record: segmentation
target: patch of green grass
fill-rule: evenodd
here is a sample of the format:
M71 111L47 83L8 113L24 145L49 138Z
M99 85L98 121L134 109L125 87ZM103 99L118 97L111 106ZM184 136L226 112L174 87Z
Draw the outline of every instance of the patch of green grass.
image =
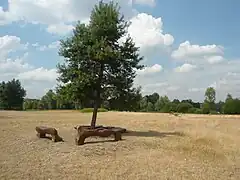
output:
M80 112L85 113L92 113L93 112L93 108L84 108L80 110ZM108 110L104 108L100 108L99 107L98 112L108 112Z

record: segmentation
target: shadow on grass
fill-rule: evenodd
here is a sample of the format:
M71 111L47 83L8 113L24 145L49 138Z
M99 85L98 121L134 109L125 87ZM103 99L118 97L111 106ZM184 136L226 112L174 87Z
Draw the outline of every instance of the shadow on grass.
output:
M107 139L109 140L105 140L93 141L87 141L83 143L86 144L94 144L99 143L112 142L119 142L114 140L109 139L111 140ZM126 139L123 139L119 141L123 141Z
M124 133L123 136L129 136L144 137L160 137L175 136L184 136L184 133L182 132L162 132L154 131L148 130L150 131L127 131L127 133Z
M47 136L39 138L37 139L47 139L52 141L52 137L50 136L45 135ZM62 141L57 141L54 143L63 142L67 142L63 139Z
M128 131L125 133L123 133L123 137L129 136L142 137L158 137L162 138L170 136L180 136L180 137L184 136L184 133L182 132L162 132L154 131L148 130L150 131ZM117 142L117 141L110 139L106 139L108 140L97 140L91 141L87 141L83 144L94 144L98 143L113 142ZM121 139L123 140L119 140L122 141L127 140L125 139Z
M40 139L45 139L52 140L52 137L48 136L43 137L39 138Z
M10 116L0 116L0 119L12 119L12 117Z

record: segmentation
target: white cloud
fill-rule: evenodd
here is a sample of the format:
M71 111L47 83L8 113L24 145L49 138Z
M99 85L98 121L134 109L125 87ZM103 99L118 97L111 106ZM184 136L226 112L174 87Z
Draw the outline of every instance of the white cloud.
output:
M140 52L141 50L143 54L150 50L149 49L157 47L164 48L165 48L173 44L174 40L173 36L169 34L164 34L163 31L163 23L161 17L157 18L154 17L145 13L141 13L131 19L131 24L128 29L129 34L133 39L136 45L136 46L140 47Z
M8 59L0 61L0 74L4 76L11 75L16 75L18 73L24 72L26 70L31 69L29 68L33 67L24 61L24 57L20 58L19 58L12 60L13 59Z
M160 88L168 86L168 83L166 82L157 82L159 83L147 84L143 87L147 88L158 87L162 87Z
M26 50L28 46L28 42L27 44L23 44L22 45L21 40L19 37L6 35L4 36L0 36L0 74L1 80L4 80L8 78L8 76L13 76L18 73L23 71L31 67L29 64L24 61L24 59L28 57L28 53L23 53L25 54L21 57L18 57L13 60L10 57L9 59L9 54L13 52L15 52L19 50Z
M11 19L10 13L4 11L2 7L0 5L0 26L5 25L11 23L13 19Z
M191 45L189 41L185 41L185 42L180 44L178 49L174 51L173 50L172 56L173 58L180 59L184 58L200 56L207 55L220 54L218 53L223 54L223 47L215 45L216 44L210 45L201 46L199 45Z
M33 43L32 46L34 47L38 47L39 45L39 43L37 42L35 43Z
M98 0L78 1L80 0L53 0L49 1L43 0L9 0L8 3L9 10L5 12L0 7L0 25L8 24L14 21L18 21L22 20L30 23L37 24L43 24L50 25L50 31L58 30L53 28L53 25L58 25L62 23L70 23L75 22L79 20L84 21L89 18L91 11L95 4L99 2ZM128 17L132 16L134 14L134 10L132 7L132 2L129 0L117 0L117 1L121 7L121 11ZM105 0L105 2L109 2L111 0Z
M68 25L61 23L57 24L52 24L48 26L47 31L52 34L65 35L72 31L74 27L73 25Z
M56 80L57 76L56 69L47 69L42 67L38 68L35 67L29 64L25 61L24 56L19 59L8 59L4 61L0 61L0 81L7 81L16 78L20 80L23 86L27 91L27 97L37 97L37 98L41 97L44 93L44 89L46 88L50 88L56 85Z
M18 74L17 78L21 80L30 81L45 81L56 82L56 79L58 75L57 74L56 69L46 69L42 67L40 68L38 68L23 72L19 74Z
M206 90L203 88L189 88L188 91L191 92L204 92Z
M165 89L168 91L176 91L180 89L180 87L178 86L170 86Z
M160 94L161 96L168 95L169 92L172 93L178 94L178 89L179 91L180 87L176 85L173 85L171 82L167 81L162 81L162 79L153 83L148 83L150 82L154 82L152 81L148 81L153 77L149 77L149 78L145 81L143 78L142 80L141 76L139 80L139 81L145 84L144 85L143 87L142 85L142 90L143 94L150 94L154 92L156 92ZM156 80L155 78L157 77L154 77L155 81ZM172 98L171 95L170 98Z
M205 57L205 58L210 64L214 64L219 63L223 61L224 61L224 57L220 56L211 56L209 57Z
M47 88L52 86L56 84L56 78L57 76L56 69L37 68L29 64L26 60L28 57L28 51L18 57L9 57L10 52L15 52L19 53L19 50L26 49L27 44L22 44L20 38L15 36L11 36L5 35L7 36L0 37L0 81L6 81L10 80L14 78L20 79L27 91L29 96L35 96L33 95L42 96L43 94L43 87ZM49 45L50 48L54 48L58 45L58 41ZM38 44L33 45L38 47Z
M175 69L176 72L185 73L190 72L198 67L195 65L190 64L186 63L184 64L183 65L176 68Z
M19 37L6 35L4 36L0 37L0 60L6 58L7 55L11 52L15 52L17 50L22 49L26 49L26 46L28 46L21 43L21 39Z
M144 67L143 69L139 70L137 70L137 74L140 75L144 75L153 74L159 72L160 72L164 69L163 68L161 65L157 64L154 65L149 67Z
M38 45L34 47L37 47L38 50L43 51L44 51L52 49L58 49L60 45L60 41L57 41L53 42L48 45L44 45L40 46L38 43L34 43Z

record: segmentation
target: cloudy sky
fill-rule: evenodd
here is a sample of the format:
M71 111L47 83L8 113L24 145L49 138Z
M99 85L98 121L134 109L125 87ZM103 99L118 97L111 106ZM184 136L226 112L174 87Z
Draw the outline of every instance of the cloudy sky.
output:
M217 99L224 100L228 92L236 97L240 97L240 22L238 18L240 6L240 1L215 0L124 0L119 1L122 12L132 23L128 30L129 33L140 48L141 54L145 57L142 63L147 66L144 70L139 71L135 83L142 86L144 94L157 92L161 95L168 95L171 99L176 98L182 99L191 98L195 100L203 100L204 96L204 91L207 87L211 86L215 88L217 92ZM0 81L5 81L15 78L20 79L27 91L27 97L40 97L49 89L54 87L56 83L56 64L63 59L58 56L58 52L59 40L69 35L76 21L88 22L91 9L98 0L0 0Z

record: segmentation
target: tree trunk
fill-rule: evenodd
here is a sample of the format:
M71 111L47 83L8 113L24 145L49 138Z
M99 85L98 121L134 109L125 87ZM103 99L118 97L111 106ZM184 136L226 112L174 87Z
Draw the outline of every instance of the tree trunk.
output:
M100 90L97 90L96 95L96 99L94 105L93 113L91 123L91 128L95 128L97 116L97 114L100 102Z
M102 64L100 65L100 69L98 83L96 90L95 102L94 103L94 107L91 123L91 128L95 128L97 116L99 105L100 107L101 100L101 96L100 98L101 92L101 83L103 75L103 73L104 65Z

